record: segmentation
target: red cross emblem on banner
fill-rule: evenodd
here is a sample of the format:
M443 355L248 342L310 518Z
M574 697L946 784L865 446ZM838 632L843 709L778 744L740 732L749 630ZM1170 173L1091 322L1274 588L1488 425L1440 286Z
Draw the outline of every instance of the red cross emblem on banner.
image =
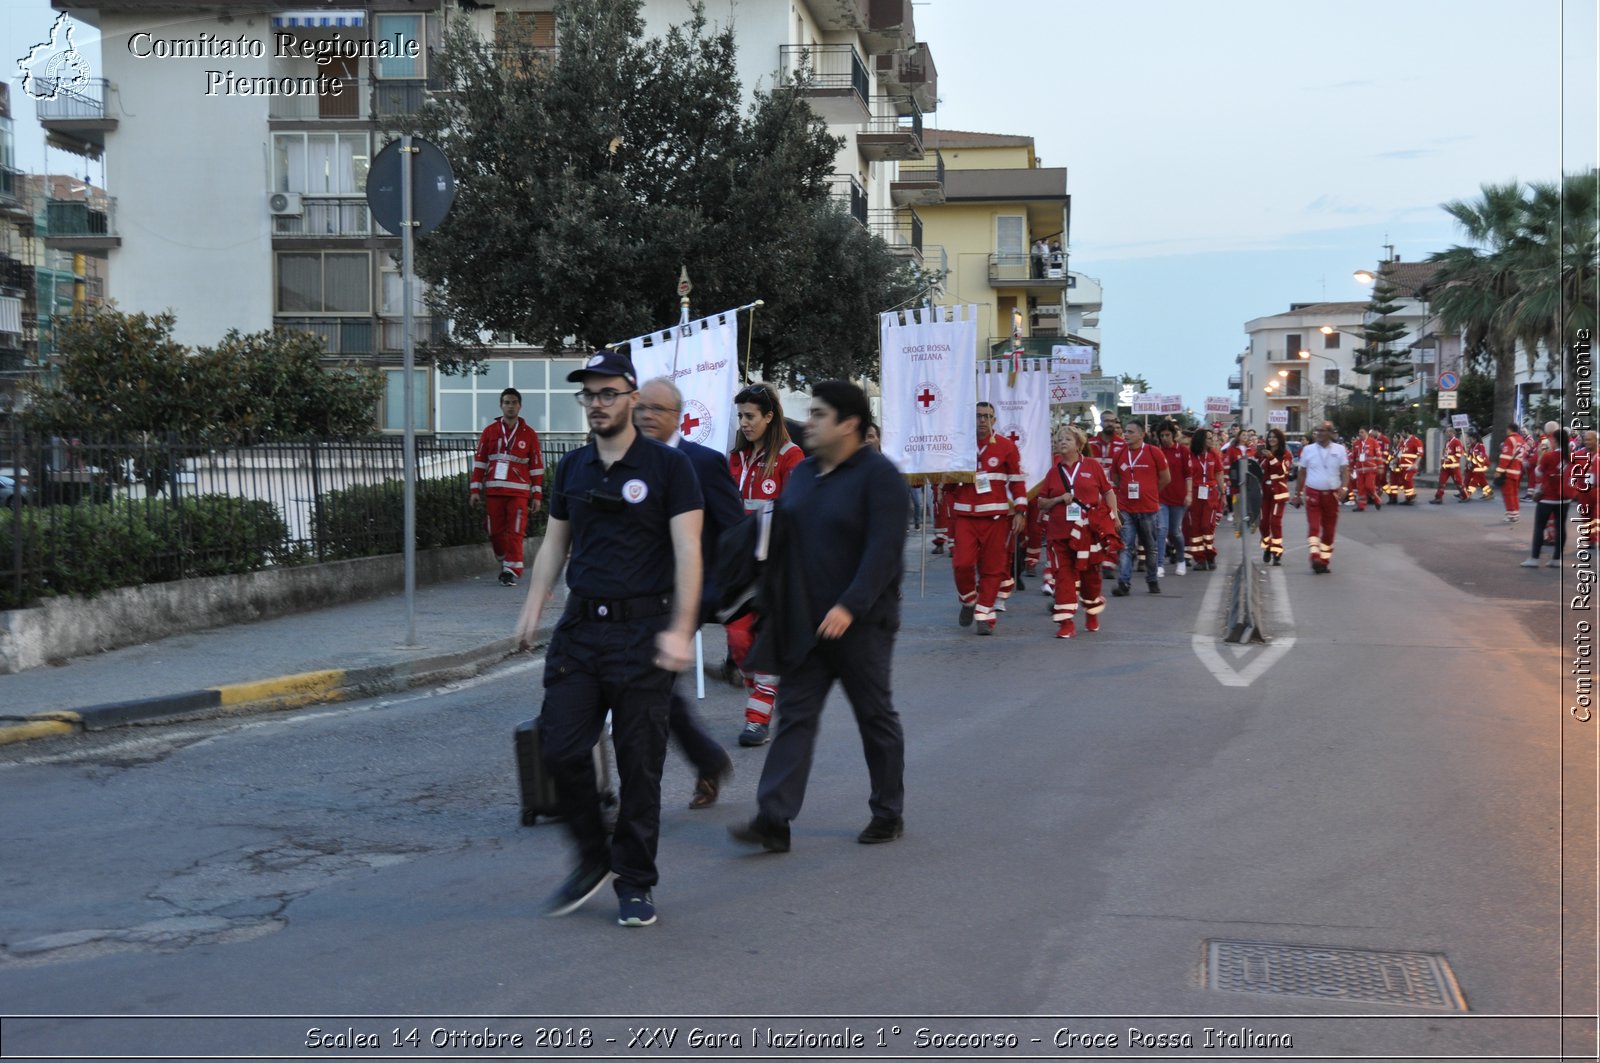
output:
M929 389L924 388L921 394L917 395L916 400L926 409L938 398Z
M1015 429L1006 436L1014 443L1020 442L1020 435Z
M686 437L692 434L695 428L697 428L701 422L691 414L686 413L683 420L680 431Z

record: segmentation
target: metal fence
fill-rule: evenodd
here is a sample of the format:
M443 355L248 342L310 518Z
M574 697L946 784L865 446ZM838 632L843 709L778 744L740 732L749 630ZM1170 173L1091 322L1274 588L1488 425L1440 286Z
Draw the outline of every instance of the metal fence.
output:
M0 438L0 474L16 483L11 500L0 486L0 608L16 608L55 594L90 594L112 587L396 552L403 549L404 442L399 436L350 441L311 440L218 448L169 437L111 441L25 438L15 429ZM482 512L468 507L467 485L476 438L422 436L416 440L417 546L426 548L486 541ZM561 436L544 443L547 476L561 456L583 441Z

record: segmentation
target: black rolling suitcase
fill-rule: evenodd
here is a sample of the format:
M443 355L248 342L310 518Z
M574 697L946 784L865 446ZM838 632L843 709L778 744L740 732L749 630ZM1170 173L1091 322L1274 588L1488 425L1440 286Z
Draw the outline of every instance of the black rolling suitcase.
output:
M538 718L518 724L514 732L514 744L521 799L521 825L533 826L541 816L549 819L558 818L556 784L543 766L541 737L538 728ZM596 782L603 809L609 819L614 814L618 801L611 782L609 734L603 734L594 751Z

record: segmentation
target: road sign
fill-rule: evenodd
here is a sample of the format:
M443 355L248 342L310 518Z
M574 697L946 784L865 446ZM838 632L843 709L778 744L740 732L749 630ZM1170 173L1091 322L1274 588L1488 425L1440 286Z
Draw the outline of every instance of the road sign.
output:
M1453 391L1459 386L1459 378L1456 373L1447 371L1448 372L1441 373L1438 379L1438 386L1441 391Z
M439 148L426 140L413 137L411 146L415 149L412 184L414 234L426 234L436 228L448 213L456 190L455 180L448 160ZM373 160L369 170L366 188L367 200L374 220L392 234L401 234L404 211L402 181L402 141L396 140L384 147Z
M1454 391L1440 391L1437 395L1437 406L1439 410L1454 409L1458 408L1458 393Z

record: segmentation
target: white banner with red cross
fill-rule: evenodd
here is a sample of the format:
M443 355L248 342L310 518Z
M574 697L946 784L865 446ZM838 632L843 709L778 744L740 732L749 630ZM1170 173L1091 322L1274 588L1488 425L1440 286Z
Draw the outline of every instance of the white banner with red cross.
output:
M977 305L917 308L880 314L882 427L881 444L883 452L909 477L960 480L976 471L976 423Z
M1009 362L989 361L979 365L978 386L980 400L990 403L995 409L994 434L1013 440L1019 450L1025 482L1030 492L1036 490L1051 466L1050 409L1050 368L1047 360L1025 359L1011 384Z
M684 411L678 428L686 439L723 452L727 451L735 421L734 400L738 383L737 351L738 347L737 313L731 310L629 340L627 346L640 385L656 377L671 377L684 397Z

